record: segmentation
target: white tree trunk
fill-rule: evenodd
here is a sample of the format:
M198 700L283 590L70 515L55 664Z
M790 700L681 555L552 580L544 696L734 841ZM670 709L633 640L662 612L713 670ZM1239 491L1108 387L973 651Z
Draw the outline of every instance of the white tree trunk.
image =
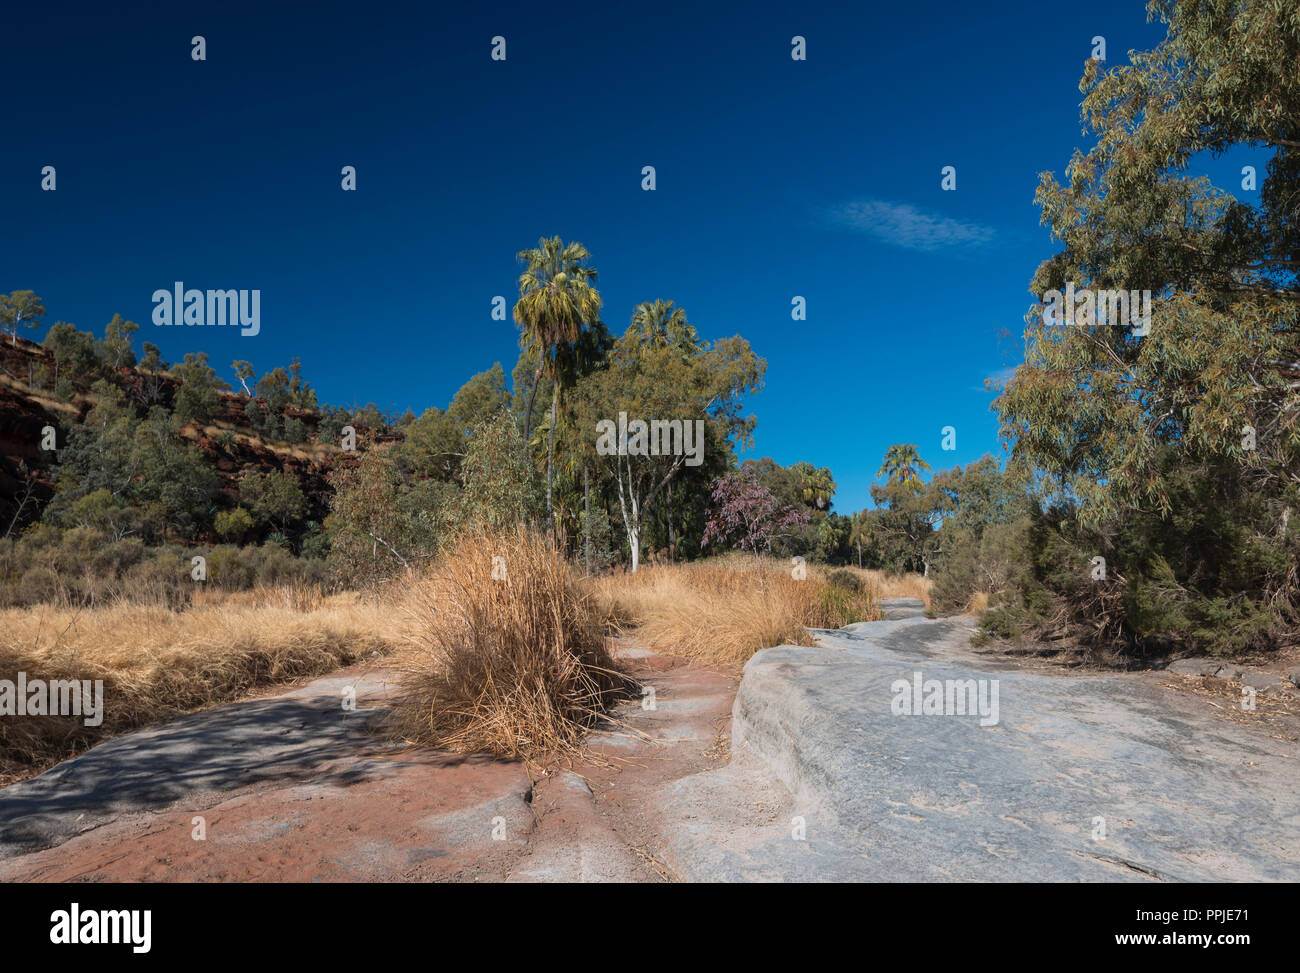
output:
M616 463L616 477L621 513L631 553L632 573L636 573L639 565L639 542L641 530L641 511L639 499L633 489L634 482L632 477L629 458L624 457L627 467L628 482L625 489L624 476L624 462Z

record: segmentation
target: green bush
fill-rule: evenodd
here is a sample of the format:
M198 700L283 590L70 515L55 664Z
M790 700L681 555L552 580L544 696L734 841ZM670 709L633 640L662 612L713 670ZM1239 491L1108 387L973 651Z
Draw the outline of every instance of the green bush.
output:
M827 575L827 581L833 586L855 593L862 593L866 587L860 576L846 569L831 570Z
M214 519L214 529L218 535L224 538L240 538L252 531L255 525L252 517L249 512L242 507L237 507L232 510L219 512Z

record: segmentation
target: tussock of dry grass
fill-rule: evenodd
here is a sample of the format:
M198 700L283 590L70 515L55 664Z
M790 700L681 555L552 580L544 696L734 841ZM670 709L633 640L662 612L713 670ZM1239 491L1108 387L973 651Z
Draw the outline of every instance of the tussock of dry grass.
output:
M0 610L0 678L15 680L20 670L30 679L103 680L103 724L87 728L81 716L0 716L0 778L21 775L40 765L70 756L114 733L159 722L211 705L236 699L254 688L320 674L394 647L399 636L391 626L392 610L381 601L351 593L326 597L313 588L285 588L200 596L193 607L179 613L164 606L121 603L91 610L46 606Z
M547 538L521 530L509 534L466 533L411 584L403 606L409 625L409 648L397 661L408 670L407 694L393 707L392 731L412 742L465 752L483 752L529 759L576 748L585 728L599 719L616 697L630 688L632 682L615 670L591 592ZM493 558L504 558L505 578L493 578Z
M873 569L861 569L851 566L843 570L848 570L862 578L864 582L872 588L878 598L907 597L921 599L929 609L931 602L931 580L918 573L893 574Z
M636 574L614 575L595 580L605 617L614 629L632 632L638 640L653 650L715 664L741 665L759 649L782 644L812 645L808 628L837 628L849 623L880 618L871 587L855 592L829 582L827 572L809 565L805 580L794 580L788 562L742 556L731 556L699 562L646 568Z

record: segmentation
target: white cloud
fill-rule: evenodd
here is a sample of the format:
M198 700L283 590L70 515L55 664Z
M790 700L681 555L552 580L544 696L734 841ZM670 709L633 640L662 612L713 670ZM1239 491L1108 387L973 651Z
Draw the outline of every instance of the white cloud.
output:
M1007 384L1012 378L1018 366L1014 366L1005 367L986 377L986 381L992 383L994 389L999 389ZM985 387L981 387L979 391L984 391Z
M831 210L832 220L890 244L911 250L932 251L955 247L978 247L990 243L995 235L995 229L978 224L961 222L948 217L924 211L910 204L873 200L843 204Z

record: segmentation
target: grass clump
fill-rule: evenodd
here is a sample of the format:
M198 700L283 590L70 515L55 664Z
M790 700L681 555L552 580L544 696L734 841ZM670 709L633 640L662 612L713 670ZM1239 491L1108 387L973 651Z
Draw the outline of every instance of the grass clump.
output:
M838 628L848 623L880 618L873 590L865 577L857 590L848 583L834 583L818 568L806 565L806 576L797 580L786 564L735 553L724 557L686 564L649 567L634 574L606 576L595 581L607 621L616 631L629 632L652 650L718 665L742 665L759 649L783 644L812 645L809 628Z
M463 533L420 575L413 580L404 603L408 647L399 662L408 672L405 695L394 706L391 728L397 736L410 742L464 752L481 752L532 759L577 748L585 729L597 721L617 697L631 690L633 682L615 669L591 592L547 537L522 527L493 531L476 529Z

